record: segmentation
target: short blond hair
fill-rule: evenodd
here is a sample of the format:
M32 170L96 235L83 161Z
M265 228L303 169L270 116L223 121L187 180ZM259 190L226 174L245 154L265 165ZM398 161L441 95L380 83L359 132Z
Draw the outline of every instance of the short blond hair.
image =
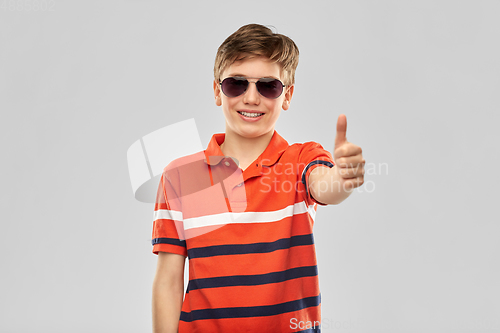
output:
M236 61L259 56L262 56L280 65L282 70L283 84L289 86L295 83L295 71L297 67L299 58L299 50L295 43L288 37L277 33L273 33L268 27L258 24L248 24L240 28L226 39L219 47L216 56L214 68L214 77L216 81L220 81L223 72Z

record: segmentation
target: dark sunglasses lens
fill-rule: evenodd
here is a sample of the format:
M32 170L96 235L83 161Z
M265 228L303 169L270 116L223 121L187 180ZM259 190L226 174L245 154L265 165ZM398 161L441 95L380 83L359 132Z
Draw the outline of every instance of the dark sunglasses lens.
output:
M245 79L244 79L227 78L223 80L221 84L222 90L226 96L231 97L235 97L240 95L244 93L246 90L248 86L248 81Z
M283 88L282 83L278 80L274 79L270 80L262 79L257 82L257 88L260 93L265 97L267 98L274 99L280 96L283 90Z

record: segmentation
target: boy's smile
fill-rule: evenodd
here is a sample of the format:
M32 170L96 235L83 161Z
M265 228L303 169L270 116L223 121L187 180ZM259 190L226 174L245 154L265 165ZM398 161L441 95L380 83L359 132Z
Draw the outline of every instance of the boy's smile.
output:
M247 139L255 138L263 136L272 136L275 125L280 115L281 109L287 110L293 93L293 86L288 86L284 88L283 92L278 98L274 99L267 98L261 95L257 89L255 82L260 78L274 78L282 81L280 65L269 60L263 57L255 57L235 62L224 71L221 77L221 81L228 77L246 77L250 83L244 93L235 97L229 97L222 93L220 83L214 80L214 92L216 104L222 107L226 121L226 136L234 138Z

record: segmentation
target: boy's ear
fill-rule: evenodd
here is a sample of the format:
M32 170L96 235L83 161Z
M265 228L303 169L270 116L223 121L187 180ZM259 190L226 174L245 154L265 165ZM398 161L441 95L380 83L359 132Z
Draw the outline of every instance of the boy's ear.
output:
M291 100L293 93L294 89L294 85L292 85L288 87L285 93L285 99L283 100L282 109L284 110L288 110L289 106L290 106Z
M221 98L221 93L220 86L217 80L214 79L213 85L214 91L215 103L217 106L221 106L222 105Z

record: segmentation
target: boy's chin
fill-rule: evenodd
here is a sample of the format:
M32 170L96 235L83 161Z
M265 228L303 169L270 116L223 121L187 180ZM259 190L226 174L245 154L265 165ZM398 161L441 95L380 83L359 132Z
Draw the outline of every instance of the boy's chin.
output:
M270 133L271 131L273 134L274 130L275 129L269 130L243 130L243 129L240 131L238 131L239 136L243 137L247 139L255 139L263 136Z

